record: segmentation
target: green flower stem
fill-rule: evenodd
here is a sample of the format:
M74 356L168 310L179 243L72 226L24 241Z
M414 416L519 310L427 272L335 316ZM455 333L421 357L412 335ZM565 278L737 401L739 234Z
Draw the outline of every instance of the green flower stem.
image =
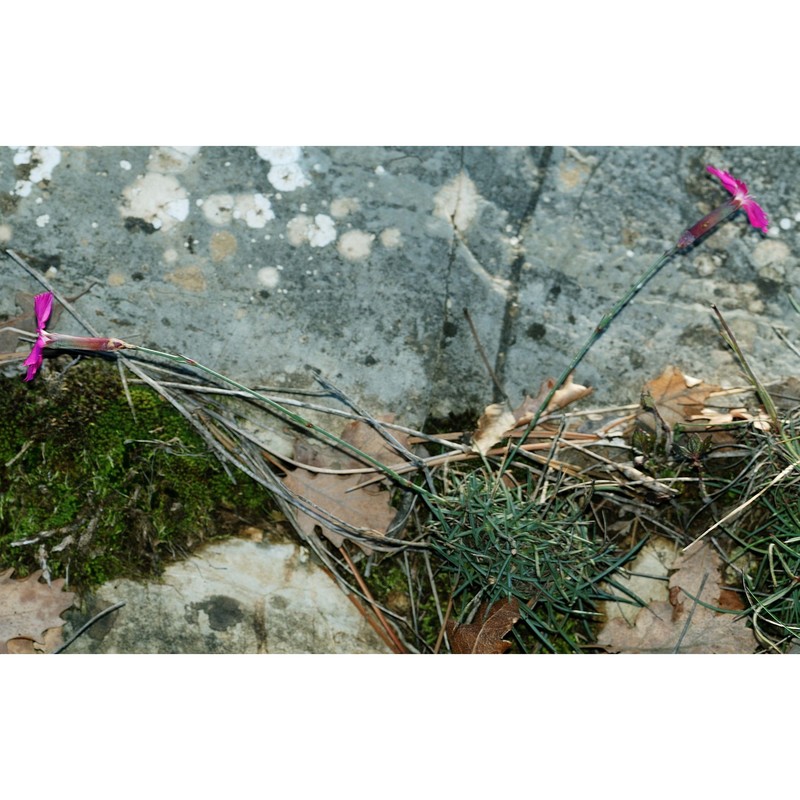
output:
M782 436L782 427L777 410L769 393L753 372L733 333L716 305L712 303L711 307L718 319L723 330L723 337L734 352L741 366L762 403L766 412L769 416L774 429L793 453L796 459L799 455L793 445L793 439Z
M639 292L665 265L671 258L679 252L678 247L673 247L657 259L654 263L601 320L550 390L515 445L508 451L501 470L501 474L505 471L516 456L529 435L538 423L557 391L566 383L570 376L579 365L592 347L606 331L614 320Z
M273 412L289 420L299 427L311 431L321 438L331 441L338 447L351 453L405 488L428 496L427 491L403 477L368 454L303 417L293 412L266 396L190 358L180 355L156 350L133 344L125 343L125 349L132 350L163 358L181 364L190 366L230 385L250 395L264 404Z

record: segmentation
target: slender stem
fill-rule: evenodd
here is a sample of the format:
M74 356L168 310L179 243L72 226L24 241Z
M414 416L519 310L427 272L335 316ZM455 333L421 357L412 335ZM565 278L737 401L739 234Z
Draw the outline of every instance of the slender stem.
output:
M103 610L96 615L83 625L72 635L68 641L53 651L53 655L62 653L83 634L86 630L108 614L126 605L125 601L121 601Z
M774 402L766 389L753 372L733 333L716 304L711 304L712 309L717 317L723 329L723 336L734 352L739 362L760 399L777 433L781 434L782 428Z
M509 449L500 473L505 471L516 456L523 443L541 418L556 393L565 383L600 337L604 334L614 320L639 292L663 267L679 251L677 247L673 247L657 259L642 276L612 308L601 320L550 390L546 396L514 447Z
M350 569L370 605L373 612L380 621L392 642L391 647L398 653L407 653L408 651L400 640L395 631L386 619L361 575L346 550L346 543L343 542L339 549L347 562Z
M126 344L128 349L164 358L171 361L190 366L208 374L246 393L263 403L274 412L289 420L299 427L312 431L320 437L331 441L338 447L346 450L392 479L405 488L428 495L424 489L402 477L396 472L360 449L301 416L289 410L265 395L218 372L190 358L181 355L160 351L134 344Z

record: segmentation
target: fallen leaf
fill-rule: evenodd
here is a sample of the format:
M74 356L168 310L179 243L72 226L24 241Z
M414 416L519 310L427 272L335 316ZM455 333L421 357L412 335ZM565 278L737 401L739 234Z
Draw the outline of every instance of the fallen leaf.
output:
M340 438L386 466L398 465L404 461L403 454L371 425L361 420L356 420L347 424L340 434ZM314 440L297 440L294 449L295 458L302 463L313 467L342 470L364 467L368 465L343 449ZM403 432L391 431L391 435L403 449L410 450L409 436ZM378 423L391 423L394 419L394 415L386 415L377 419Z
M452 652L460 654L502 654L511 647L511 643L503 639L520 617L519 604L515 598L501 600L493 604L487 612L486 602L480 606L473 623L458 625L451 620L448 621L447 630Z
M574 383L573 376L571 372L563 386L556 391L547 406L544 413L551 413L587 396L592 393L593 388ZM521 404L514 412L517 426L527 424L534 416L555 384L555 379L549 378L543 382L536 397L526 396Z
M668 576L676 557L677 545L672 541L660 536L651 536L636 556L634 560L627 564L625 570L614 574L615 583L623 587L646 604L669 600ZM602 611L608 621L618 618L632 625L642 607L629 602L609 601L601 603ZM610 584L603 584L603 590L609 594L624 599L630 598L623 591ZM634 523L630 521L624 523L626 530L618 532L619 537L629 532Z
M676 366L668 366L658 378L645 384L642 395L651 398L660 417L670 430L674 430L675 426L685 422L702 413L708 396L721 387L705 383L701 380L687 376ZM641 409L636 418L653 431L660 427L653 418L653 412Z
M758 430L766 431L770 429L770 420L768 415L761 411L758 415L751 414L744 408L734 408L730 409L726 412L719 409L709 408L704 408L700 414L690 416L688 419L692 422L701 422L711 426L731 425L731 423L744 421L749 422L752 426Z
M384 535L393 521L396 513L390 502L391 495L377 484L359 488L363 475L338 475L327 473L315 473L299 468L287 474L283 481L289 490L305 499L318 508L350 526L367 531L375 536ZM306 535L314 535L318 526L323 534L338 548L347 538L298 508L295 512L298 525ZM357 544L369 555L374 549L356 539Z
M394 520L397 511L391 506L391 494L378 484L360 485L366 480L371 480L375 474L340 475L328 473L317 473L298 467L287 474L283 481L289 490L308 501L321 510L352 527L366 531L375 537L384 535ZM397 448L386 440L373 426L359 420L348 424L340 437L386 466L396 466L404 460ZM333 469L349 469L362 467L366 465L354 457L328 448L313 453L307 445L298 444L295 449L303 453L304 464ZM312 535L318 529L337 547L341 546L346 537L298 508L296 512L297 524L305 535ZM405 434L393 435L401 447L408 449L408 438ZM373 553L373 548L359 540L355 541L367 555ZM391 422L393 417L385 417L378 422Z
M502 404L492 404L487 406L478 421L477 428L472 436L472 450L485 455L495 445L516 425L516 419L515 414Z
M495 445L515 428L521 427L529 423L536 414L555 384L555 379L548 379L542 383L536 398L526 395L521 404L513 412L505 404L492 404L486 407L472 436L472 449L484 455ZM592 393L592 388L574 383L571 373L563 386L556 391L547 406L544 413L551 413L568 405Z
M17 638L11 639L4 644L0 644L0 654L45 654L55 652L63 643L63 638L62 627L48 629L44 632L41 642L36 642L30 639L24 638Z
M704 542L692 552L679 556L673 565L676 569L669 581L669 600L652 603L638 611L632 625L619 618L608 621L599 632L597 643L612 653L753 653L756 647L756 640L745 619L729 613L718 613L695 602L695 598L714 607L730 607L731 601L728 592L721 587L721 565L719 554Z
M36 571L23 580L15 580L10 577L14 569L10 569L0 575L0 652L19 651L22 643L14 641L20 639L29 640L34 643L44 644L46 632L50 629L62 627L65 621L59 616L73 604L76 594L62 591L65 579L54 579L50 585L39 581L42 571Z
M341 438L347 442L386 466L396 465L404 460L402 453L384 436L376 430L374 426L360 420L356 420L348 424L342 432ZM409 438L407 434L392 430L391 435L404 450L410 450ZM346 456L349 460L345 467L360 467L365 465L353 456ZM378 423L384 422L391 423L394 419L394 415L387 415L377 419Z

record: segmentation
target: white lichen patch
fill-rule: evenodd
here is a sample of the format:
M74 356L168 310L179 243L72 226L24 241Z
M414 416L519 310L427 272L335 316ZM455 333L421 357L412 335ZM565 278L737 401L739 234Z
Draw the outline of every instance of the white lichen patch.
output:
M323 247L336 240L336 234L335 223L331 217L323 214L317 214L312 220L309 216L302 214L295 217L287 223L287 236L289 243L296 247L306 243L314 247Z
M124 202L118 209L123 217L131 217L144 220L155 228L167 231L188 217L190 207L186 191L173 176L156 173L148 173L123 190Z
M296 146L261 146L255 148L257 155L262 159L269 162L273 165L285 164L297 162L300 158L302 154L301 148Z
M32 157L32 150L26 147L18 147L14 148L10 148L16 151L12 158L12 163L17 166L31 163L30 162Z
M321 214L317 214L314 218L313 222L308 231L308 238L309 244L313 247L323 247L335 241L337 235L334 222L329 216Z
M190 207L188 198L179 198L168 202L165 206L165 213L170 217L178 221L184 221L188 216Z
M300 246L308 241L308 229L312 219L303 213L291 219L287 224L287 237L290 244L296 247Z
M148 158L148 171L163 173L180 173L185 171L190 165L192 160L200 151L200 147L159 147L154 149Z
M383 230L379 236L379 240L382 246L388 249L394 249L400 247L402 243L402 235L400 230L394 226Z
M256 229L264 228L269 221L275 218L270 201L264 194L241 194L235 198L232 218L244 220L248 227Z
M434 215L448 221L459 231L465 231L475 218L477 214L480 197L476 186L466 173L462 172L441 188L434 197Z
M255 148L257 155L262 159L269 162L271 166L267 177L271 184L279 191L292 191L310 185L310 182L304 173L299 163L302 153L301 148L293 146L271 147L262 146Z
M36 218L36 225L41 228L45 227L49 223L50 219L49 214L42 214Z
M27 179L17 181L12 193L20 197L26 197L30 195L33 185L52 179L53 170L61 162L61 154L59 149L55 147L16 147L12 161L16 166L32 165Z
M235 203L234 197L229 194L213 194L206 198L202 203L202 211L207 221L214 225L221 226L229 224L232 220Z
M257 271L257 278L260 284L269 289L275 289L278 285L280 278L280 274L277 268L273 267L263 267Z
M268 179L275 188L280 191L292 191L310 185L310 182L303 172L299 164L295 163L273 165L268 173Z
M337 219L341 219L352 213L357 212L360 208L360 201L354 197L341 197L333 200L330 204L330 211L332 216Z
M363 260L369 257L375 236L360 230L349 230L340 237L337 247L339 254L348 261L358 261Z

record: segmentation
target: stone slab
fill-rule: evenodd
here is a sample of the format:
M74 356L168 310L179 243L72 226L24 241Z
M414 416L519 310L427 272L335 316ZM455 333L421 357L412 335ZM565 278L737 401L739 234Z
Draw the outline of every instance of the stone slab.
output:
M111 581L86 600L87 613L68 612L64 640L102 609L122 601L127 604L100 620L77 639L63 654L91 653L214 654L388 653L388 649L336 583L312 562L305 547L292 544L233 539L206 545L189 559L168 566L159 582Z

